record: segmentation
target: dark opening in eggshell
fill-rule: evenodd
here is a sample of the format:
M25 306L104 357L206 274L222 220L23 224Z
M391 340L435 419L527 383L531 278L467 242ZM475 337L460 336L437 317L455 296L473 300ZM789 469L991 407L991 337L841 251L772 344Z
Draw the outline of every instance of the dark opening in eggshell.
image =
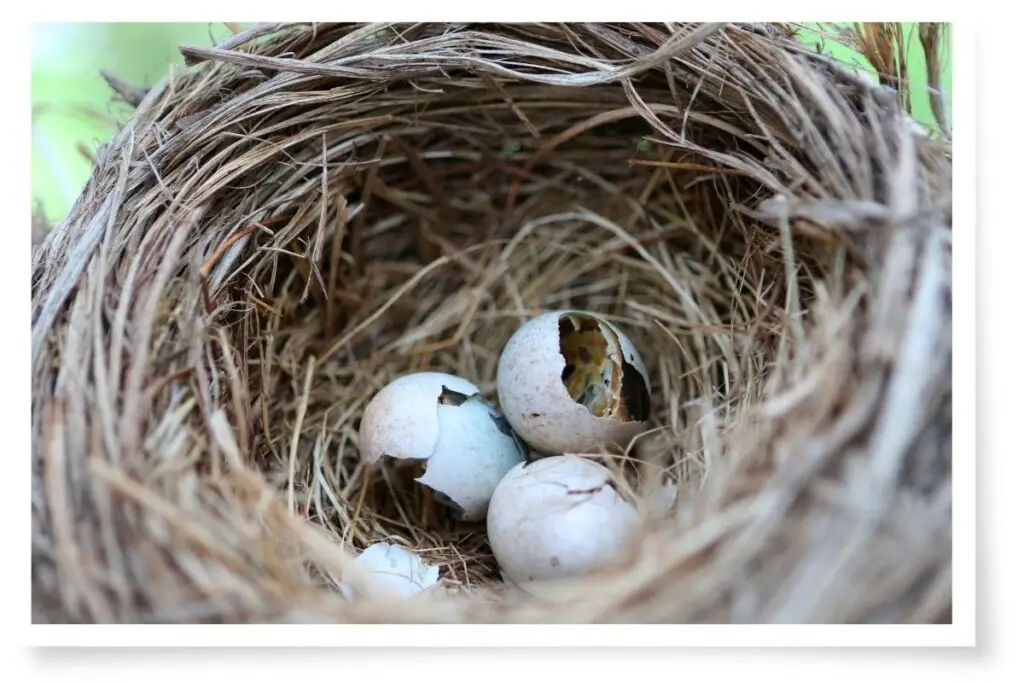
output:
M558 323L560 352L566 362L560 377L570 396L577 403L586 407L594 417L617 419L623 421L646 421L650 415L650 395L642 374L626 360L617 334L606 324L594 317L578 313L561 315Z

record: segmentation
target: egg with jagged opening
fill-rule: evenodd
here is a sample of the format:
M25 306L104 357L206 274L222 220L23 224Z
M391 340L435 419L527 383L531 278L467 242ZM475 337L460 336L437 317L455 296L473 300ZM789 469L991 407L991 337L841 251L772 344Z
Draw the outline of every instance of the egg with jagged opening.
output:
M527 449L499 410L483 398L475 385L460 377L439 372L420 372L403 376L391 382L375 395L363 412L358 438L358 449L363 460L373 465L384 458L413 463L421 469L417 482L433 490L436 501L453 511L455 517L464 521L483 521L493 492L503 475L515 465L526 460Z
M502 412L515 432L542 455L594 452L614 446L624 447L647 427L651 410L651 389L647 370L635 346L621 330L602 317L585 311L565 310L543 314L528 321L511 336L500 355L497 374L497 393Z

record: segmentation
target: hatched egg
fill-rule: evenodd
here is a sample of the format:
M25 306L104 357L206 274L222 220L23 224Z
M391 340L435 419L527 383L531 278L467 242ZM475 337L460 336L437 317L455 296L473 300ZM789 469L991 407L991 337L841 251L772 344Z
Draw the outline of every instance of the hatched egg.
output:
M512 335L501 353L497 374L497 393L502 410L514 430L531 446L547 455L575 452L595 452L604 444L623 445L645 429L650 413L650 383L645 365L633 344L618 328L595 314L567 310L543 314L527 322Z
M416 481L432 489L438 502L456 511L466 521L483 521L494 488L507 471L526 458L526 448L498 409L483 399L475 385L457 376L434 372L422 372L406 375L393 381L375 395L365 410L360 425L358 448L362 458L371 465L384 456L402 460L420 461L425 469Z
M640 514L616 489L611 471L599 463L576 456L560 455L517 465L508 472L495 489L487 516L487 531L489 543L506 581L529 593L541 594L550 582L580 577L617 560L639 529Z

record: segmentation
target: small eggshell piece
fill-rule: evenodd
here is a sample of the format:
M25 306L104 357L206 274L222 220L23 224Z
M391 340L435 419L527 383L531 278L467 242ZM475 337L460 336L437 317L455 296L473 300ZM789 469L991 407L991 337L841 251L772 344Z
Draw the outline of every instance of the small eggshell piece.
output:
M612 473L599 463L581 457L561 455L514 466L498 485L491 500L487 520L487 532L490 545L503 574L509 581L525 591L536 594L543 590L542 582L583 576L617 559L637 532L640 518L634 507L620 495L611 483Z
M385 542L379 542L369 546L354 560L370 572L380 586L384 587L384 594L388 592L409 598L429 588L439 581L439 567L427 564L415 553L400 546ZM354 600L354 590L342 581L339 588L348 600ZM371 589L371 598L382 593Z
M667 516L672 510L677 500L679 491L678 484L671 482L665 482L656 486L653 490L648 493L645 502L647 508L648 514L654 518L661 518Z

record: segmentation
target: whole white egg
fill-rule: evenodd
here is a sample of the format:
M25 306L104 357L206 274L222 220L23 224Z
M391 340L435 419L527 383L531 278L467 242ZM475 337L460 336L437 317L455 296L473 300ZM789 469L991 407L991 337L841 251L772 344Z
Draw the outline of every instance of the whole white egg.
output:
M544 314L527 321L509 339L500 356L497 374L497 392L501 408L512 427L529 445L546 455L595 452L603 446L614 444L622 446L645 429L650 415L650 383L646 367L633 344L622 331L598 315L582 311L564 310Z
M466 521L480 521L485 518L491 494L503 475L516 464L526 459L526 448L499 410L482 398L477 387L463 378L439 372L421 372L403 376L393 381L376 394L367 406L361 420L358 441L359 454L367 463L375 463L383 456L404 460L424 461L425 471L416 481L434 490L435 496L441 503L457 509Z
M636 534L640 523L639 513L616 489L611 472L601 464L582 457L561 455L517 465L508 472L495 489L487 517L487 532L490 545L506 581L529 593L542 594L546 582L580 577L617 560Z

